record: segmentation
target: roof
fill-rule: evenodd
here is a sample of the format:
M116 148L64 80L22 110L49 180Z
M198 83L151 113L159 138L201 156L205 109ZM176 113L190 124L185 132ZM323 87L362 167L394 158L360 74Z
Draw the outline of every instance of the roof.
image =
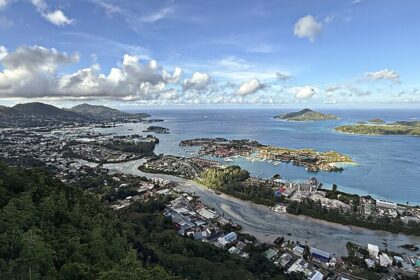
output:
M329 259L330 257L330 253L320 250L316 248L312 247L310 250L311 254L314 255L325 258L325 259Z
M379 247L377 245L369 244L368 245L368 250L370 251L379 252Z
M323 278L323 274L318 271L315 271L315 272L310 279L311 280L322 280Z
M264 254L267 259L271 259L277 255L277 251L271 248L267 249L264 253Z

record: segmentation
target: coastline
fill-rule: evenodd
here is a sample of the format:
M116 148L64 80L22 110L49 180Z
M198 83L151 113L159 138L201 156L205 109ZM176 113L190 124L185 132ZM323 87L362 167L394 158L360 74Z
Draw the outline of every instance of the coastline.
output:
M405 244L416 243L420 243L420 237L403 234L394 234L386 231L374 230L353 226L340 224L317 219L302 215L294 215L286 213L278 213L271 211L269 207L242 200L222 193L218 195L196 182L178 177L162 174L148 174L137 169L138 166L146 161L146 158L132 162L128 162L123 164L107 164L103 166L113 171L122 172L140 176L153 177L159 177L177 182L180 188L197 194L203 202L213 208L217 211L226 215L242 226L244 232L252 234L261 242L273 242L276 237L283 236L292 240L306 241L313 246L339 254L346 255L347 251L344 244L348 241L360 244L371 243L382 244L385 239L388 243L388 249L399 252L410 252L398 246ZM329 236L329 240L325 240L325 236ZM289 232L292 236L287 236Z

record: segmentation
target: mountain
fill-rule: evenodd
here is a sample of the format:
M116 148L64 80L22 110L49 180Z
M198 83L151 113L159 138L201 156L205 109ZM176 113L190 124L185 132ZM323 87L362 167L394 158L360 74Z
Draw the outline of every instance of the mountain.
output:
M325 114L311 110L307 108L300 111L288 113L281 115L276 116L273 118L291 121L318 121L333 120L337 119L337 116L330 114Z
M142 119L150 116L149 114L143 113L132 114L120 111L119 110L99 105L91 105L86 103L71 107L70 111L80 114L93 119L100 120L118 120L130 118L138 119Z
M58 108L54 106L38 102L32 102L34 103L17 104L11 108L14 112L14 114L31 116L47 117L51 117L62 120L66 119L70 119L74 120L79 119L86 119L85 117L77 113L62 109Z
M4 106L0 107L0 127L32 127L54 125L54 124L74 122L85 122L90 121L85 116L66 110L55 107L54 106L38 102L34 102L32 103L18 104L12 107L6 107Z
M84 104L78 105L70 109L63 109L50 105L38 102L33 102L31 103L18 104L12 107L0 106L0 127L31 127L55 125L65 123L83 123L109 121L121 121L142 120L150 115L143 113L131 114L107 107Z

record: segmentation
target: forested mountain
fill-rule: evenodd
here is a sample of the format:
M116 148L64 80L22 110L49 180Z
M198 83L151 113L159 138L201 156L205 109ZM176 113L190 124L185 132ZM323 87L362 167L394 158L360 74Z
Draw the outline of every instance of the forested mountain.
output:
M92 105L84 103L73 107L69 110L78 113L90 118L104 120L116 120L124 118L145 118L151 116L145 113L132 114L115 109L104 106L98 105Z
M130 228L119 221L112 211L107 209L95 198L74 187L67 186L47 175L44 171L36 170L24 170L16 168L9 168L0 162L0 279L157 279L161 280L170 279L178 279L171 276L161 267L153 264L144 266L140 260L142 252L132 248L138 241L130 240Z
M315 121L332 120L337 119L337 116L330 114L325 114L311 110L307 108L296 112L292 112L277 116L274 117L274 118L292 121Z
M244 260L230 254L226 250L207 243L179 236L170 220L165 217L162 212L168 201L164 199L150 200L146 202L139 202L117 213L109 209L96 197L83 191L78 183L71 186L66 185L39 169L25 169L7 166L0 161L0 279L127 279L131 280L200 279L218 280L227 279L302 279L300 275L291 274L286 277L280 269L266 259L261 253L266 250L265 246L253 248L249 259Z
M141 120L149 116L147 113L141 113L131 114L107 107L85 104L78 105L70 109L62 109L51 105L38 102L33 102L31 103L18 104L12 107L0 106L0 127L28 127L53 125L63 123L86 123L93 122L114 121Z

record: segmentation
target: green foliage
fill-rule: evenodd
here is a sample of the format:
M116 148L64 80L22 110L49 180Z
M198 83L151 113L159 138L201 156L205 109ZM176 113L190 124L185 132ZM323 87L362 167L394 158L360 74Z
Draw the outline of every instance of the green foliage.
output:
M367 125L363 124L349 125L340 126L334 129L340 132L347 133L355 134L372 135L405 135L420 136L420 127L418 122L395 122L397 123L383 125L385 124L375 125L371 124Z
M249 177L249 172L240 168L239 166L230 166L225 168L220 168L216 167L207 169L201 174L202 182L206 187L231 195L239 198L243 200L249 200L259 204L262 204L270 206L274 205L276 200L273 189L262 183L246 181Z
M375 230L382 230L394 233L402 233L416 235L420 235L420 223L413 222L406 224L399 219L392 219L386 216L377 218L373 220L363 218L356 212L342 213L337 209L328 209L322 206L320 202L307 199L301 202L291 201L287 207L287 212L296 215L304 215L319 219L320 219L345 225L352 225Z
M99 279L171 279L171 277L161 269L144 267L140 263L136 254L131 247L128 237L130 230L127 226L119 221L112 211L105 208L98 200L79 189L65 185L49 176L45 172L34 169L30 170L14 168L9 168L0 162L0 279ZM129 271L124 265L129 261L130 265ZM111 278L116 275L122 276L117 278ZM120 262L127 259L126 263Z
M186 238L178 235L170 221L161 214L161 210L164 208L167 201L161 200L159 201L149 201L142 203L136 203L124 210L121 214L120 218L127 222L132 224L135 231L135 237L144 241L146 245L156 253L162 266L168 270L187 279L279 279L286 279L286 276L282 274L280 269L256 252L252 253L249 259L245 260L230 254L225 250L217 247L211 244Z

